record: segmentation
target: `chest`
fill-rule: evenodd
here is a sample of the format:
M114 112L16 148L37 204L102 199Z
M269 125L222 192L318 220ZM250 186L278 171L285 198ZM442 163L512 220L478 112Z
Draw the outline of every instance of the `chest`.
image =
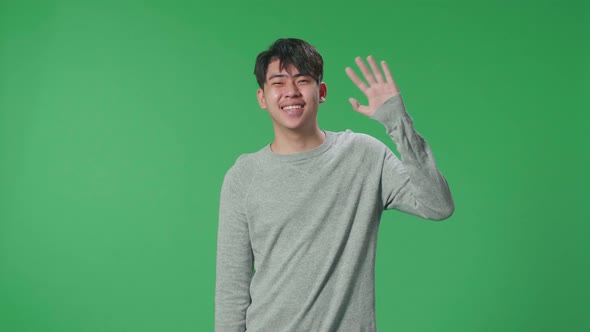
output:
M246 206L250 231L253 239L254 250L259 249L262 253L274 246L285 247L296 247L314 240L321 242L331 238L342 228L347 228L354 218L357 211L370 210L377 203L380 178L380 173L366 159L341 157L322 161L302 163L290 163L269 169L258 175L249 191Z

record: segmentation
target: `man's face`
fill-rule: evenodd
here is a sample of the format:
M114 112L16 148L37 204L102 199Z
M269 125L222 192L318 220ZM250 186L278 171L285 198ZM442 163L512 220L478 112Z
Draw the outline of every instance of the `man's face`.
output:
M306 75L301 75L297 69L292 65L287 67L282 70L279 69L279 60L274 60L269 64L266 79L263 88L257 91L257 96L260 107L267 110L271 117L275 130L302 130L309 129L317 125L317 114L319 103L325 102L326 90L325 82L318 84L314 77Z

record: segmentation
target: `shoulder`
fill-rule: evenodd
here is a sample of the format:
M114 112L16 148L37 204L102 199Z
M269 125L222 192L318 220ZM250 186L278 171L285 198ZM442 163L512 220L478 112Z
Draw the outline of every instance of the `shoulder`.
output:
M257 156L258 152L253 153L249 153L240 155L235 161L233 165L229 169L225 175L224 182L234 182L239 184L243 184L254 176L259 163Z
M370 135L362 133L353 132L352 130L346 129L347 130L337 133L338 137L337 144L342 146L347 149L351 149L355 150L359 149L363 151L369 151L379 153L383 152L384 149L388 149L386 145L382 142L376 138Z

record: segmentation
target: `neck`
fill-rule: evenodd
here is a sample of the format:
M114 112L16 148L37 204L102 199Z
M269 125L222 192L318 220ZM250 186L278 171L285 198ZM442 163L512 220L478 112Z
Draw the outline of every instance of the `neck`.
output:
M275 153L284 155L304 152L315 148L321 145L325 140L325 133L316 126L308 130L302 131L285 130L281 131L275 130L275 138L271 145L271 150Z

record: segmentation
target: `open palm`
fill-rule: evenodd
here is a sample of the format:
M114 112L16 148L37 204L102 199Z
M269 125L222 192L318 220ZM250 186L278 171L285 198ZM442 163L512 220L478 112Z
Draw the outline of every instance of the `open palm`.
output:
M354 84L364 93L368 100L368 105L362 105L354 98L348 98L354 110L360 113L371 117L379 107L390 98L400 93L394 81L388 66L385 61L381 61L381 66L386 77L384 77L372 56L368 56L367 61L372 69L369 69L361 57L356 57L355 61L362 73L367 83L366 83L356 74L352 68L346 67L345 71Z

